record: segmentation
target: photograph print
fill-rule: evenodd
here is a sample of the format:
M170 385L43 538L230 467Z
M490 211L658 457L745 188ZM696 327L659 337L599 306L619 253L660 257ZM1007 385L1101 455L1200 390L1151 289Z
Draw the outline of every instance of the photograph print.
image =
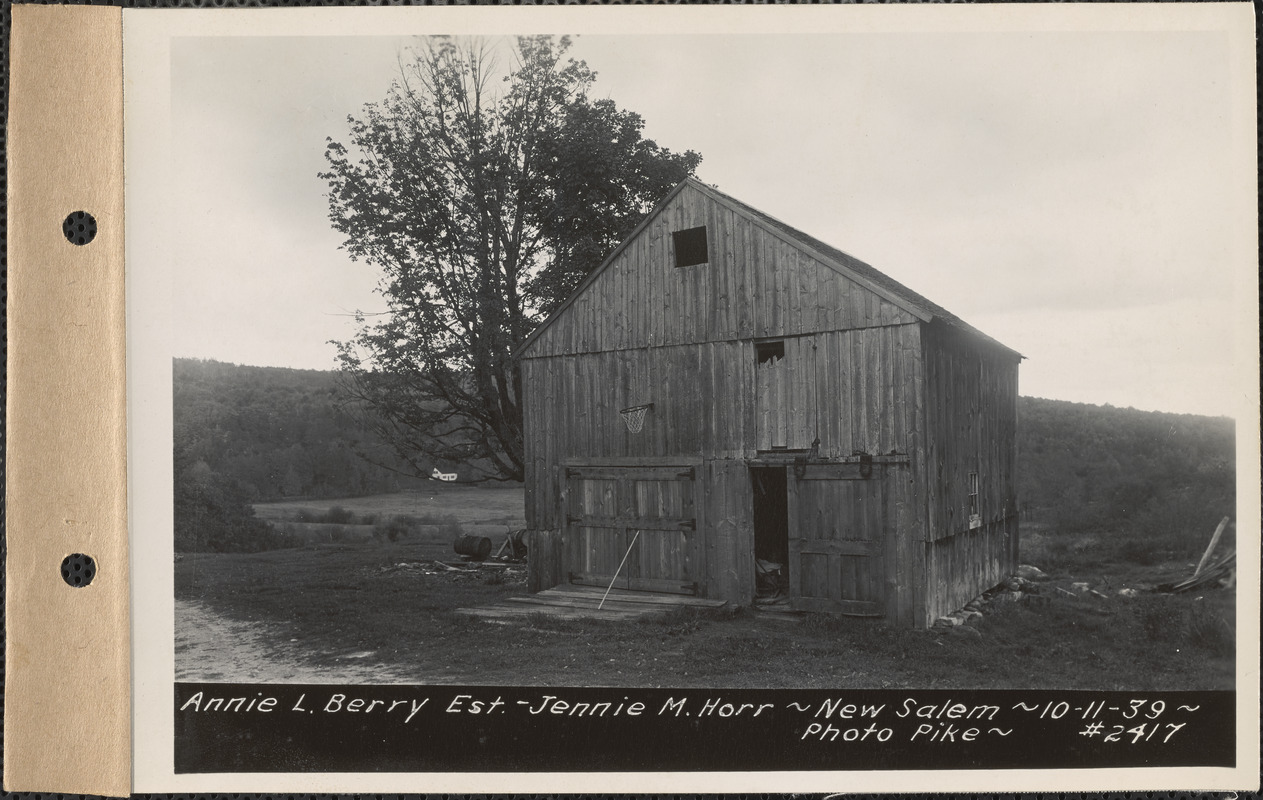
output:
M1227 693L1236 689L1238 583L1253 592L1258 576L1237 573L1238 536L1257 538L1257 516L1238 519L1239 426L1255 430L1257 351L1241 336L1242 290L1254 285L1241 206L1243 133L1229 38L1192 29L1089 29L649 33L188 36L170 39L170 203L194 221L169 250L174 630L174 680L187 684L523 687L642 690L1035 690Z

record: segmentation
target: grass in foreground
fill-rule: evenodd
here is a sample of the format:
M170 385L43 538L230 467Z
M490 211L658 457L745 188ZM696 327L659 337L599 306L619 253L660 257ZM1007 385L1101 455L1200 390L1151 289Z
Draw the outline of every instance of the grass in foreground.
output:
M221 616L265 625L273 638L310 663L328 667L331 682L349 654L366 652L411 682L537 685L877 688L1062 688L1142 690L1232 688L1235 593L1221 590L1194 596L1065 595L1074 576L1055 574L1038 596L1018 603L990 604L982 620L947 632L897 630L875 621L812 615L797 623L766 619L747 609L674 610L652 619L633 622L576 621L533 615L514 625L490 623L454 614L456 608L490 603L526 591L520 576L507 579L503 572L429 574L398 566L432 558L453 559L450 541L363 541L253 554L186 554L176 564L177 598L197 601Z

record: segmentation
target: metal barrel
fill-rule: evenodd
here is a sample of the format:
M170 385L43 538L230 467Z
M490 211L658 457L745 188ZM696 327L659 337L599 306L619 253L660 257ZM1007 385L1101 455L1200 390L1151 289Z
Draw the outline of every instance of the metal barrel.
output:
M454 540L454 549L457 554L466 555L478 560L484 560L489 557L492 547L492 540L488 537L465 535L461 535Z

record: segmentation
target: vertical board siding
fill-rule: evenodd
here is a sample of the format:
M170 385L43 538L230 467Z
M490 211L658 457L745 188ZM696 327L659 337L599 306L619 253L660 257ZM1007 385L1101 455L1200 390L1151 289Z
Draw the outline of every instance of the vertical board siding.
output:
M1004 579L1017 567L1016 425L1017 361L970 346L957 335L938 326L926 327L924 367L926 399L927 523L925 550L927 599L925 624L955 610ZM977 472L980 526L970 530L968 473Z
M556 530L532 530L528 542L527 587L530 592L535 593L551 588L565 581L565 577L561 570L564 562L561 532Z
M530 358L628 348L800 335L821 331L908 324L917 321L914 316L829 267L775 233L753 223L689 186L682 190L541 333L525 355ZM676 269L671 232L699 226L707 227L709 262Z
M524 360L526 434L524 448L533 472L567 458L698 455L704 458L749 458L775 447L806 450L818 438L821 458L841 458L860 451L872 454L911 454L918 427L916 385L896 377L918 371L916 325L909 325L786 338L784 358L758 365L752 342L713 342L700 345L633 349ZM629 433L618 410L652 402L640 433ZM531 527L552 527L536 493L543 484L528 486Z
M1018 519L1015 515L979 528L924 544L927 552L926 562L927 582L929 589L928 603L920 624L929 625L937 618L959 609L984 591L997 585L1011 575L1017 563Z
M703 510L705 533L704 542L706 566L705 595L711 598L728 600L740 604L748 604L753 601L755 585L753 508L748 466L741 460L714 460L705 462L697 489L703 496L699 503Z

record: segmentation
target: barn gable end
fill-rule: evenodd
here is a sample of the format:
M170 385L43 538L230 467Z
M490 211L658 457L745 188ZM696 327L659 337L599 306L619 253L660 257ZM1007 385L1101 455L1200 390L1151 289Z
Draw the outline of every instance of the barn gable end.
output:
M839 265L763 215L692 179L681 184L547 322L519 348L524 358L647 347L730 341L913 323L931 316L892 292ZM705 227L707 262L682 267L675 266L673 233Z

